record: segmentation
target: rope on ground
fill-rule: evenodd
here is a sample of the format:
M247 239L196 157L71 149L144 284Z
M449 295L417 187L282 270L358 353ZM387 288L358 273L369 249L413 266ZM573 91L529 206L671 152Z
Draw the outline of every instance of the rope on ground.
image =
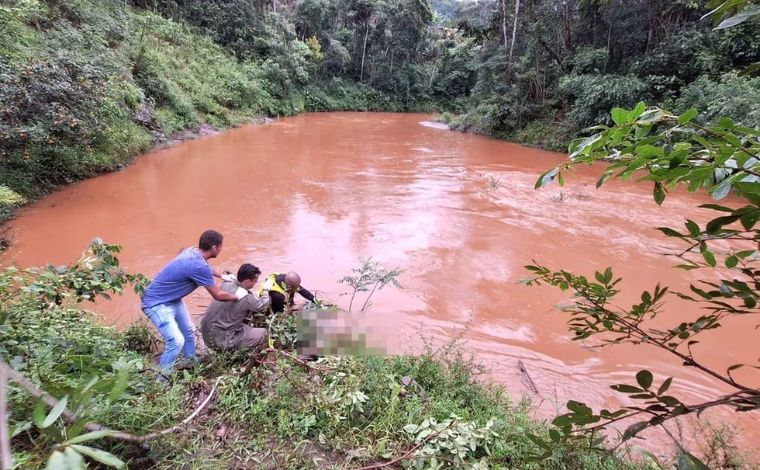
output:
M294 355L279 349L269 349L272 351L288 358L306 367L316 371L323 372L332 370L336 370L332 367L326 366L325 365L319 366L314 365L307 362Z
M265 364L269 364L271 362L261 360L269 353L273 353L289 359L305 367L318 372L325 372L337 370L335 368L323 364L317 365L311 364L295 355L273 347L268 347L258 352L256 351L252 353L244 370L240 375L245 376L249 375L252 371L254 367Z

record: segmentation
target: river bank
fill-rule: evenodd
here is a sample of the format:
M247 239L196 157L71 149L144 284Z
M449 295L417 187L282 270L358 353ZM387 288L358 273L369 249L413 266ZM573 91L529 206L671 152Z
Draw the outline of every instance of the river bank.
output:
M96 323L80 302L121 292L127 284L145 282L139 275L124 273L115 257L120 248L96 240L78 262L52 270L5 270L1 272L3 376L10 379L8 393L1 396L2 406L8 405L12 455L14 468L81 468L85 459L111 466L138 469L201 468L396 468L414 465L418 467L634 469L603 449L590 450L584 445L562 445L551 460L537 463L532 459L540 452L530 435L548 436L547 425L530 417L530 403L513 403L500 387L486 385L479 377L483 369L454 342L416 356L377 357L367 356L348 357L328 356L307 364L290 351L293 324L285 316L269 326L275 348L263 346L258 354L210 354L193 368L180 370L166 382L159 381L153 362L155 335L152 329L138 323L122 332ZM5 359L11 360L12 373L6 373ZM80 279L75 288L69 280ZM12 276L16 284L4 282Z
M2 14L7 33L0 42L2 124L0 128L0 220L8 219L16 208L74 182L123 168L139 155L157 147L165 138L204 128L227 129L249 123L253 119L292 115L308 110L405 110L430 108L430 104L403 101L364 84L338 78L317 80L309 77L316 67L311 51L298 49L296 65L238 58L193 27L120 2L85 2L69 4L30 2L17 5Z
M249 126L153 152L122 171L84 181L25 208L15 222L19 243L3 255L3 265L29 266L70 263L95 234L124 246L121 265L131 271L154 273L181 247L193 244L197 232L212 226L225 234L225 250L215 266L233 271L242 262L252 262L268 272L297 269L306 287L347 308L346 286L337 282L369 256L404 271L399 280L405 289L382 289L367 316L375 330L368 338L384 346L389 354L425 353L420 329L439 346L460 337L477 362L489 369L485 382L498 382L513 397L530 396L536 417L552 418L566 401L582 396L589 405L598 408L624 405L609 385L630 379L643 366L662 376L674 376L673 389L697 403L721 388L718 384L686 371L666 355L652 352L644 362L638 348L624 346L601 350L582 348L567 339L566 319L553 308L567 299L563 294L518 285L529 259L540 259L583 272L608 266L613 258L627 261L612 265L626 281L627 301L636 301L630 294L650 287L653 271L665 285L686 290L694 274L671 270L669 261L659 256L664 241L653 228L681 218L705 199L697 194L671 194L665 207L651 211L650 188L618 182L595 191L596 168L580 169L567 186L536 192L533 188L537 175L565 160L565 156L429 126L428 115L381 113L312 113L277 120L265 126ZM126 329L141 316L135 294L95 304L102 322ZM752 339L736 341L753 331L740 321L719 331L717 343L699 347L719 366L731 359L717 346L731 340L737 354L751 354ZM743 429L741 439L752 441L755 428L750 419L726 413L708 416L714 422L730 421ZM209 301L204 293L195 293L186 302L197 320ZM667 320L686 317L677 299L670 299ZM668 441L649 438L646 446L668 451ZM262 205L283 217L260 219ZM454 292L471 292L465 299L442 294ZM527 386L522 369L531 377L535 390ZM703 224L705 214L691 215ZM616 210L623 203L628 212Z
M138 437L173 427L185 418L192 417L172 431L140 443L117 437L88 440L87 445L106 451L133 469L168 468L397 468L421 461L426 468L457 466L456 462L469 468L559 468L610 469L636 468L621 462L604 451L590 452L584 448L564 448L550 461L532 464L530 459L540 451L526 434L548 435L546 426L530 418L530 404L513 402L496 387L489 387L476 380L480 367L454 346L413 357L330 357L306 364L275 350L258 356L252 369L246 356L212 355L192 370L183 370L167 385L156 382L146 341L151 331L137 326L123 333L93 323L83 312L27 309L10 311L15 323L4 343L14 357L14 367L59 400L66 396L79 406L74 413L78 420L94 423ZM16 468L44 468L49 446L78 435L74 423L62 421L44 431L30 422L36 401L12 381L10 391L12 441ZM104 380L87 399L76 393L92 373ZM115 377L121 377L118 394L111 391ZM55 342L46 334L51 330L60 331Z
M168 148L189 140L215 135L224 130L212 126L204 122L199 126L178 131L171 135L167 135L158 129L151 132L152 147L145 151L150 152ZM20 195L6 186L0 185L0 225L13 219L17 211L25 205L47 195L47 193L37 195L31 199ZM6 226L0 233L0 253L11 247L14 241L13 237L12 226ZM114 169L105 171L121 171L128 165L132 164L140 154L135 154L116 164ZM264 124L272 121L269 117L250 117L248 121L239 125L254 124ZM141 116L151 121L155 119L149 111L143 109ZM52 192L63 188L56 186L47 190ZM91 179L105 173L90 175ZM75 184L74 180L68 184ZM131 143L126 145L132 147Z

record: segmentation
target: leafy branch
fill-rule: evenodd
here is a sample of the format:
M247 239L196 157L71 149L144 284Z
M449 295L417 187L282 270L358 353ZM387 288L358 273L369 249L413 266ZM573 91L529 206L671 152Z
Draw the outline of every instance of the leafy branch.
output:
M545 186L556 179L560 185L564 184L563 172L581 164L589 165L600 160L610 162L596 184L598 188L609 178L628 179L643 172L648 173L637 181L654 181L653 195L656 202L662 204L669 189L685 183L691 193L704 188L718 200L728 195L732 189L755 205L760 205L760 191L755 183L760 182L760 161L756 158L760 151L760 130L739 126L728 118L721 118L715 125L703 125L696 122L697 111L692 109L678 116L658 108L647 108L643 102L633 110L615 109L611 112L615 126L597 126L588 130L596 133L586 138L578 139L571 144L569 161L547 171L537 180L536 189Z
M0 306L24 297L31 297L37 300L42 308L51 308L62 305L67 301L78 303L85 301L94 302L98 297L110 299L110 294L122 294L126 285L133 285L135 292L141 293L150 280L141 274L130 274L121 269L117 255L121 250L120 246L107 244L96 238L78 260L71 265L55 266L50 265L44 268L30 268L22 270L11 266L0 273Z
M82 422L82 414L89 408L96 408L94 400L103 399L110 403L118 399L129 386L129 369L135 366L134 361L118 361L109 366L114 370L110 377L103 378L93 374L82 384L59 400L45 392L17 370L31 354L26 343L30 329L35 330L41 326L26 322L28 318L37 314L62 320L71 316L71 311L63 304L95 301L98 297L109 298L109 294L121 294L129 283L140 293L148 280L140 274L129 274L121 269L116 255L120 250L120 246L107 244L96 238L75 263L67 266L23 269L12 267L0 272L0 330L5 337L0 347L0 409L5 409L7 397L7 383L12 381L38 401L29 420L17 421L10 433L8 416L3 412L0 421L0 459L5 469L10 458L8 440L34 425L48 435L58 437L60 442L49 457L48 468L85 468L84 456L109 466L124 467L124 463L113 454L81 444L105 437L138 442L144 438L148 441L152 436L137 436L105 429L94 423Z
M615 384L610 387L638 403L615 411L603 410L597 413L583 403L571 400L567 405L569 412L554 419L548 442L534 435L533 440L544 451L537 459L548 459L556 445L572 440L588 440L592 448L600 446L606 436L598 434L613 423L639 418L622 433L621 444L647 428L660 425L678 416L697 413L718 406L729 406L739 413L760 410L760 390L737 380L731 373L741 368L760 368L760 364L734 364L722 372L707 366L694 356L701 332L718 328L734 317L760 314L757 307L760 296L760 271L756 266L760 244L760 231L756 226L760 216L760 131L739 126L729 119L721 118L714 124L699 123L694 109L677 116L641 103L633 110L615 109L611 112L615 125L591 128L593 135L576 141L571 145L569 161L544 173L535 184L537 189L555 180L564 185L563 172L581 164L608 163L596 187L611 178L654 182L653 197L658 206L663 203L668 191L685 184L690 192L706 189L717 201L733 192L746 203L738 208L715 204L704 204L699 207L720 213L703 226L688 218L681 229L658 227L664 235L686 244L685 249L672 254L680 263L675 267L686 270L717 268L720 256L725 269L720 271L718 280L702 279L691 285L689 293L673 292L659 284L640 295L640 301L626 308L614 304L621 279L614 276L611 268L595 273L593 280L563 270L555 271L536 262L526 268L533 276L524 281L527 285L549 285L572 293L574 301L561 309L569 315L568 325L575 341L598 337L600 347L626 343L651 346L667 352L684 365L733 388L734 392L692 405L668 393L674 378L665 378L655 390L653 374L647 370L638 371L635 384ZM700 310L692 319L665 329L649 328L648 322L661 314L668 293L693 303ZM696 458L681 448L680 453L689 468L705 468ZM730 248L717 251L728 242Z
M56 445L48 460L48 468L79 468L71 465L72 461L79 462L84 469L82 455L87 456L105 465L118 468L126 468L126 464L113 454L90 447L81 445L81 443L105 438L128 442L145 443L182 429L200 413L210 402L222 377L218 377L207 396L190 415L177 424L168 428L143 435L137 435L107 428L94 422L81 423L80 418L68 408L70 404L75 403L68 395L59 400L42 390L21 374L0 359L0 374L14 382L33 397L39 400L35 410L34 423L41 430L48 428L61 419L76 427L70 428L64 441ZM90 390L96 390L102 381L97 377L84 383L72 398L75 400L79 397L80 406L92 400L93 396ZM124 391L128 382L126 371L119 374L119 379L113 384L108 396L110 400L116 400ZM45 415L45 405L51 407L51 411Z
M381 290L388 285L392 285L398 288L403 288L397 279L403 270L397 268L388 270L380 263L369 258L362 260L362 265L358 268L354 268L350 271L354 274L338 279L340 283L345 284L352 288L351 296L348 310L351 311L356 294L360 292L369 292L360 310L364 311L371 305L370 301L375 292Z
M594 433L616 422L646 415L649 419L631 424L623 435L623 441L630 439L648 427L659 425L678 416L701 412L712 407L725 405L734 407L737 412L760 410L760 391L736 381L730 372L744 366L740 364L732 366L723 374L700 363L694 356L692 347L700 342L692 339L703 331L718 328L724 315L717 313L703 315L693 322L686 322L666 330L646 328L644 322L660 314L664 298L669 290L658 285L653 290L642 293L640 302L627 309L616 307L610 303L619 291L615 288L622 279L614 277L611 269L595 273L596 283L582 276L577 276L565 271L553 271L541 265L525 266L536 276L524 282L528 285L547 284L573 293L576 301L562 310L570 315L569 325L575 340L583 340L596 335L602 335L600 347L624 343L635 344L648 344L672 354L686 366L692 367L736 389L733 393L703 403L688 405L676 397L666 394L674 378L666 378L656 390L652 389L653 377L651 372L642 369L636 376L636 385L622 384L611 385L612 389L644 403L614 411L602 410L596 415L585 403L571 401L567 405L570 412L554 419L553 424L556 428L550 436L557 445L577 436L594 439Z

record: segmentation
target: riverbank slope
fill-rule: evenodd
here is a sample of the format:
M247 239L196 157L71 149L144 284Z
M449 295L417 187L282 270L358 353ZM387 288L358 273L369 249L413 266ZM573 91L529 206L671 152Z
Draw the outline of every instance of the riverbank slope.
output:
M1 354L13 367L8 397L11 441L15 468L43 468L57 462L60 468L77 468L83 458L113 466L128 464L130 468L408 468L482 468L619 469L636 468L603 449L590 450L587 444L566 444L554 450L550 460L533 461L543 450L530 435L550 439L548 424L531 418L530 403L513 403L500 387L490 386L477 379L483 370L453 343L415 357L329 356L314 362L302 362L292 351L295 328L292 316L281 317L269 324L271 342L256 355L211 354L193 368L181 370L167 381L160 381L152 361L157 348L153 329L140 322L123 332L97 324L79 302L120 291L129 283L143 284L143 277L123 274L115 257L119 248L96 241L76 264L54 270L1 271L0 280L15 278L18 285L0 282L3 305Z
M20 2L1 12L4 23L0 46L0 165L0 221L11 217L14 209L26 201L36 199L61 186L105 172L117 170L143 152L172 140L175 135L193 136L192 130L208 127L220 129L241 125L268 116L292 115L307 110L400 110L430 109L430 104L402 102L368 86L338 79L319 81L309 77L317 66L316 51L298 48L303 42L290 40L295 63L238 58L190 26L116 1L86 2Z

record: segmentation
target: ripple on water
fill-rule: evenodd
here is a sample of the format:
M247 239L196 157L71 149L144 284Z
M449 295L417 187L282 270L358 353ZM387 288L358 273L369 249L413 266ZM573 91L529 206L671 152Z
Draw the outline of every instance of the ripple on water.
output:
M194 244L200 231L213 227L225 233L225 249L213 265L233 271L241 262L252 262L267 272L298 270L307 288L318 290L341 305L347 304L346 287L336 281L367 257L402 268L403 289L384 288L374 297L371 315L392 351L423 348L419 329L440 344L461 336L479 363L487 365L492 378L507 385L517 396L528 393L518 366L521 360L542 393L534 400L548 417L567 399L580 397L595 408L617 404L621 398L607 387L611 382L631 382L638 368L646 366L659 378L673 376L675 389L698 401L725 389L662 353L644 348L617 347L600 351L581 347L569 339L565 316L554 307L569 300L567 295L549 288L530 288L517 284L531 260L588 275L611 266L624 278L620 304L630 305L658 279L675 289L686 290L697 274L671 270L673 261L657 254L673 248L653 227L677 224L686 213L702 224L710 214L693 208L708 199L672 191L661 208L653 204L650 186L615 181L595 190L600 167L581 168L566 177L567 185L533 190L537 176L565 160L565 156L466 134L445 131L446 124L429 122L429 116L374 113L325 113L281 119L266 126L248 126L146 155L124 170L73 185L23 209L13 225L17 242L0 260L4 264L34 265L71 262L94 236L123 245L122 263L127 269L153 275L181 248ZM732 320L716 337L699 345L701 353L718 369L758 356L755 326ZM130 294L96 306L109 322L125 325L141 316L136 296ZM692 313L678 299L670 298L657 327L681 321ZM196 291L187 302L193 315L200 316L208 302L207 293ZM748 440L760 438L760 423L749 424Z

